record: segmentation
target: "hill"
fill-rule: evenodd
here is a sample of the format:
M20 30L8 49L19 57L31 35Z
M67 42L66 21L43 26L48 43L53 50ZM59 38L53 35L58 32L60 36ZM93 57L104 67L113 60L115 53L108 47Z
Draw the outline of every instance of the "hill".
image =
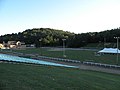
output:
M14 41L12 40L17 41L22 41L26 43L27 44L36 44L36 48L37 47L41 46L39 45L44 46L61 46L62 44L62 39L67 39L75 35L73 34L75 33L71 33L66 31L53 29L47 28L36 28L32 29L28 29L22 32L20 32L17 34L9 34L1 36L0 39L1 42L6 41L4 42L10 41Z
M101 43L107 46L104 47L108 47L107 43L108 44L109 42L111 45L115 45L113 44L116 43L116 39L113 38L116 37L120 37L120 28L115 29L107 30L100 32L90 32L78 34L76 34L69 32L61 30L52 29L48 28L36 28L32 29L28 29L22 32L4 35L2 36L0 36L0 42L7 41L5 42L13 40L15 41L19 41L17 40L25 42L27 44L34 44L37 46L35 47L46 46L62 46L63 44L63 43L62 39L66 39L65 43L66 45L66 47L73 47L75 48L87 46L92 43L99 43L97 44ZM112 47L110 45L108 46Z

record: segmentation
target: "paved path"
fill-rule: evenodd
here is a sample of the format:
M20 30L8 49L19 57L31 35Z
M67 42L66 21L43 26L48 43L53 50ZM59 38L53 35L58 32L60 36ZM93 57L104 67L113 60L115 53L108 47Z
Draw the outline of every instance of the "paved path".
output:
M53 62L63 64L75 66L78 66L80 68L78 69L89 70L96 71L105 72L109 73L118 74L120 75L120 69L111 68L107 68L98 66L93 66L80 63L75 63L65 62L52 60L43 59L41 59L46 61Z

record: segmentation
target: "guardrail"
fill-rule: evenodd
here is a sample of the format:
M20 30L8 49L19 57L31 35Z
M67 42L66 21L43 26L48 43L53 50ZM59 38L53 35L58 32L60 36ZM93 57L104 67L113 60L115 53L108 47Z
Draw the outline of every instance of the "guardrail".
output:
M53 60L61 61L70 62L77 63L81 63L81 61L68 59L56 58L43 56L37 56L40 58Z
M104 64L100 63L88 62L83 62L83 64L91 65L104 67L112 68L116 68L120 69L120 66L116 65Z
M89 65L97 66L109 68L116 68L120 69L120 66L116 65L105 64L99 63L89 62L83 61L83 62L76 60L66 59L56 58L43 56L37 56L44 59L56 60L59 61L71 62L74 63L79 63Z

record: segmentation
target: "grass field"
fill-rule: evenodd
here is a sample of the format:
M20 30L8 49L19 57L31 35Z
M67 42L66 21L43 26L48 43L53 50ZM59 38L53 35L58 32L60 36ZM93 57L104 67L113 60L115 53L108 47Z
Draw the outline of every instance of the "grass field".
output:
M77 69L58 67L49 66L39 65L30 65L16 64L0 63L0 90L119 90L120 88L120 76L118 75L105 73L90 71L86 71Z
M95 55L95 51L85 50L66 50L65 53L67 57L65 58L70 59L84 61L91 61L101 63L112 64L116 64L116 55L107 55L109 54L105 55L97 56ZM43 48L32 48L34 49L19 50L15 50L15 52L19 52L33 54L37 54L47 56L54 57L63 58L63 51L59 50L61 51L57 50L59 51L53 51L49 49ZM120 57L119 60L118 65L120 65Z

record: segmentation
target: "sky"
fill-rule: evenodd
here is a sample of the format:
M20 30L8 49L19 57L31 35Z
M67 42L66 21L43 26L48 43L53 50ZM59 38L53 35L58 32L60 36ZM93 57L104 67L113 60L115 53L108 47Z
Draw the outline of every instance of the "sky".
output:
M25 29L40 28L51 28L61 30L68 31L76 33L96 32L105 31L103 30L108 30L120 27L120 0L0 0L0 35L15 33L21 32L27 30Z

